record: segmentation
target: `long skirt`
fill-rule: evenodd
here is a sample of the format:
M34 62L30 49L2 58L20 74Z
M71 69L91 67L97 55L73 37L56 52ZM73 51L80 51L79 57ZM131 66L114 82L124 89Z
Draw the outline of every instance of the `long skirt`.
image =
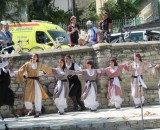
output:
M135 77L132 81L131 85L131 89L132 93L131 92L135 106L137 106L141 105L141 100L143 105L145 99L143 95L143 87L139 87L138 85L138 81ZM141 92L140 94L140 90L141 88Z
M6 105L13 106L14 104L14 94L12 90L7 86L3 83L0 83L0 106Z
M110 86L109 93L110 97L109 95L109 100L111 104L114 104L116 108L120 108L123 101L123 100L120 95L121 95L121 91L119 87L115 85L111 85L113 86Z
M96 99L96 93L93 85L92 85L88 94L85 100L84 101L85 107L86 107L92 110L96 110L99 105L98 101Z
M67 102L65 96L65 92L64 85L62 89L62 90L58 98L57 96L54 101L56 105L57 109L58 107L59 112L63 113L65 108L67 108ZM60 85L57 85L58 89L59 91L61 87Z

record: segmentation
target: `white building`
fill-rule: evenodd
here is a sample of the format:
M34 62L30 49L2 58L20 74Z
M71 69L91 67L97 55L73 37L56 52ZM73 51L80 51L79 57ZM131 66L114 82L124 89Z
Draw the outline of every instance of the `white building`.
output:
M65 11L65 12L69 10L72 10L72 0L53 0L55 7L59 7L59 9L61 9Z

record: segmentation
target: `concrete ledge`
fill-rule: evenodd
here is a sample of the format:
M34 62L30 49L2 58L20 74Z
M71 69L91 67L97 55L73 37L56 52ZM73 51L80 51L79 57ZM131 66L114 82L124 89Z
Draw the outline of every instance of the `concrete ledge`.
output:
M65 113L64 115L54 114L47 115L43 115L38 118L28 117L24 117L16 119L17 118L8 118L4 120L8 123L8 127L12 129L13 130L140 130L142 125L141 118L141 110L139 109L135 109L132 107L126 107L128 108L123 108L119 110L111 109L101 109L96 112L85 111L83 112L75 112ZM144 123L145 129L147 129L160 128L160 106L145 106L144 109ZM0 121L0 130L4 130L4 125L2 121Z

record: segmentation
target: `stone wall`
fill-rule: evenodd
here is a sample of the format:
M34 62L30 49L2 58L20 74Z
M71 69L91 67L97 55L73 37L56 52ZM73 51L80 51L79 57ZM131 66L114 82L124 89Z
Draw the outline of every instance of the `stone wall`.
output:
M118 58L119 63L124 63L124 62L129 60L133 60L133 53L134 51L142 53L141 54L143 59L150 62L155 63L160 63L160 43L154 42L140 42L138 43L124 43L116 44L111 46L108 44L104 43L98 44L93 47L76 47L68 49L51 51L47 51L39 52L40 57L40 61L46 65L49 66L56 67L57 60L62 57L63 57L67 54L71 55L72 59L79 64L83 66L84 66L86 61L89 60L93 60L95 65L95 68L104 68L108 66L108 61L111 56L114 56ZM157 87L158 77L156 76L152 76L146 73L144 73L144 79L148 87L145 91L145 104L149 105L150 104L158 104L159 99L158 98L158 92ZM106 76L102 76L101 78L97 79L98 89L98 100L100 104L99 108L106 108L110 106L108 106L107 93L107 83L108 81ZM123 101L123 106L133 106L133 101L130 95L130 78L131 74L128 72L122 74L122 82L121 84L123 93L124 103ZM23 99L22 97L24 93L24 89L25 83L19 84L18 85L15 81L15 77L12 78L11 86L10 86L13 91L14 91L16 96L15 101L15 109L20 109L24 107L23 104ZM13 63L11 65L11 69L12 71L17 70L27 61L30 59L31 55L30 53L26 53L24 54L16 54L12 55L13 59ZM57 112L57 110L52 98L52 97L49 93L50 97L50 98L46 100L43 100L43 105L44 105L46 109L46 113ZM44 78L46 77L41 77L41 81L45 89L47 88L47 87L50 83L54 83L54 78L52 77ZM9 112L9 107L7 106L2 106L1 110L4 114L8 116ZM72 102L69 98L68 101L69 106L66 110L66 111L70 111L72 106ZM9 55L7 56L1 56L1 60L5 60ZM84 80L80 77L82 84L84 84Z

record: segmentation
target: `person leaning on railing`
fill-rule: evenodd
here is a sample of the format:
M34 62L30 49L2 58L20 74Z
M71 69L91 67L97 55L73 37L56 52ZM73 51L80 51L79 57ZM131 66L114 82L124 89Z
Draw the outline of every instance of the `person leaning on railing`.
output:
M112 21L108 16L108 12L104 11L106 12L103 12L103 16L101 21L98 23L98 27L100 30L100 34L101 34L99 38L99 42L104 42L102 41L107 40L105 41L109 43L108 38L106 40L105 36L107 35L110 35L112 31L111 29L112 27Z

